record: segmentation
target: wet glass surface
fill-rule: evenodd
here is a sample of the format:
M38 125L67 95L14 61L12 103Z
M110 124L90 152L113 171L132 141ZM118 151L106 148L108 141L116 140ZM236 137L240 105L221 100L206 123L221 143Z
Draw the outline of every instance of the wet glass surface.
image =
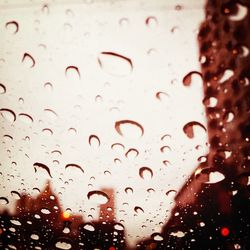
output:
M247 249L249 245L249 134L249 48L248 15L249 3L233 1L208 1L205 8L205 1L155 1L135 0L52 1L24 1L0 1L0 35L1 39L0 56L0 139L0 247L4 249L221 249Z

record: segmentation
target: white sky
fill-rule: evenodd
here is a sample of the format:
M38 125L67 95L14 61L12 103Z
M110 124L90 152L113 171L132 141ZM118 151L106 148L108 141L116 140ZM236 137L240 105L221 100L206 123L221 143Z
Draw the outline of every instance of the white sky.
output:
M205 116L202 104L202 83L199 78L194 79L190 87L183 86L182 78L191 71L199 71L198 48L196 37L199 24L204 19L203 1L151 1L129 1L95 1L91 4L73 0L71 4L61 4L66 1L57 1L42 10L42 5L25 1L1 5L6 2L1 0L0 21L0 83L6 87L6 93L0 95L0 108L7 108L13 110L17 117L16 121L6 112L1 112L0 121L1 131L0 158L1 184L0 195L8 198L10 202L8 206L12 208L15 201L10 192L14 190L20 192L25 191L34 194L33 187L42 188L49 175L44 169L38 168L35 174L33 163L39 162L49 166L53 184L65 209L70 208L77 213L81 210L86 221L91 214L95 219L98 212L97 205L87 199L87 192L105 187L112 187L116 190L117 216L118 220L123 220L131 243L139 236L147 236L160 231L160 225L166 221L173 205L173 196L166 197L166 192L171 189L178 190L198 164L197 158L207 152L206 146L207 136L203 129L197 128L193 139L188 138L183 131L183 126L190 121L197 121L206 126ZM122 126L123 137L115 129L115 121L132 120L144 127L144 135L137 126ZM144 166L149 167L153 173L152 178L140 178L139 169ZM123 58L101 53L113 52L131 59L133 68ZM96 141L89 145L89 135L97 135L100 140L100 147ZM83 168L84 173L75 168L64 168L68 164L78 164ZM65 69L69 66L75 66L79 68L80 78L75 70L69 70L65 75ZM124 156L130 148L135 148L140 152L137 157L132 153ZM27 57L22 61L24 53L29 53L36 60L33 68L31 59ZM15 25L6 23L14 20L18 22L19 30L14 35ZM111 149L112 143L122 143L125 149L118 148ZM136 214L134 206L141 206L145 212ZM128 194L123 190L127 187L133 188L133 194ZM175 4L182 4L183 8L179 11L175 10ZM161 152L162 146L168 146L172 149ZM21 114L28 114L33 118L33 122ZM171 138L160 139L164 134L170 134ZM166 159L171 163L168 167L162 163ZM164 92L159 99L155 97L158 92ZM45 128L52 129L53 135L46 132ZM150 193L146 191L152 187L156 192ZM121 163L114 163L115 158L120 159ZM57 115L45 110L52 109ZM12 140L3 135L13 136ZM202 145L196 150L196 145ZM1 205L2 210L7 206Z

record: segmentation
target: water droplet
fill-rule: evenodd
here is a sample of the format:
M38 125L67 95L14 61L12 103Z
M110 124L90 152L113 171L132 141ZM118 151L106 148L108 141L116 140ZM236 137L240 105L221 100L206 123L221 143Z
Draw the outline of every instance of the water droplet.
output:
M166 192L166 196L173 195L175 196L177 192L178 191L171 189L173 190L169 190Z
M137 214L142 213L144 213L144 211L141 207L137 206L136 207L135 205L134 210Z
M100 145L100 140L98 136L94 135L90 135L89 138L88 143L89 141L89 145L95 147L99 147Z
M65 169L69 168L73 168L71 167L75 168L80 169L83 174L84 172L83 168L79 165L78 164L74 164L70 163L72 164L67 164L65 167Z
M193 122L190 122L185 125L184 124L183 130L186 135L190 138L194 138L194 127L198 127L202 128L206 133L206 128L200 123L196 121L191 121Z
M202 74L200 72L196 71L192 71L188 73L183 79L183 85L186 86L191 86L189 85L194 84L202 86L203 81L202 76Z
M157 233L154 233L150 236L156 241L163 241L163 238L161 234Z
M0 82L0 94L2 94L6 93L6 87L2 84Z
M171 147L167 146L162 146L160 149L161 152L163 153L170 152L171 151Z
M13 225L20 226L22 225L20 221L18 220L10 220L10 221Z
M52 83L48 82L47 81L44 85L44 88L49 91L52 91L53 90L53 86Z
M163 164L166 166L167 166L171 165L170 161L167 160L163 160Z
M146 18L145 23L147 26L147 27L152 28L154 28L158 26L158 22L157 18L153 16L150 16Z
M88 199L92 202L99 204L106 204L109 200L109 198L107 194L103 192L98 190L93 190L95 191L90 191L87 195Z
M148 190L147 188L147 192L150 194L154 193L156 191L152 188L149 188Z
M41 12L47 15L49 14L49 8L48 4L45 4L43 5L41 10L43 11Z
M119 25L122 27L127 27L129 24L129 20L126 18L121 18L119 21Z
M28 53L24 53L22 60L22 61L26 66L31 68L35 66L35 59Z
M19 200L21 197L20 193L16 191L11 191L11 195L14 199Z
M72 77L76 75L77 75L78 79L81 79L80 71L79 71L78 67L74 66L69 66L65 69L65 73L66 77L72 76L70 77Z
M33 118L29 115L25 113L21 113L18 115L21 121L25 123L29 124L33 123Z
M46 108L48 109L44 109L44 111L45 111L47 116L48 116L49 119L54 120L59 116L57 114L54 110L50 109Z
M85 230L93 232L94 230L95 232L95 228L94 225L90 223L86 223L83 227Z
M41 214L42 213L47 215L51 213L49 209L46 208L42 208L41 210Z
M36 234L31 234L30 238L34 240L39 240L39 236Z
M4 135L3 138L5 138L7 140L13 140L13 137L9 135Z
M171 139L171 135L167 134L166 134L162 136L161 139L162 141Z
M130 148L125 154L126 157L130 159L134 159L135 158L139 155L139 151L138 150L134 148Z
M2 117L12 123L15 121L16 121L16 116L15 112L9 109L2 108L4 109L0 109L0 113Z
M61 249L62 249L66 250L71 249L72 246L70 246L72 245L63 241L59 241L55 244L56 248Z
M230 69L226 69L221 77L219 81L219 83L223 83L231 78L234 74L234 72Z
M111 149L116 150L120 150L120 149L124 150L125 148L123 144L119 143L115 143L111 145Z
M8 199L4 197L0 197L0 205L5 205L9 203L9 200Z
M149 180L152 179L153 175L153 171L148 167L141 167L139 170L139 174L141 178L145 180Z
M237 3L236 6L237 10L236 13L229 13L229 20L234 21L238 21L242 20L246 17L248 12L248 8L245 6ZM226 12L225 14L227 14Z
M52 136L53 135L53 131L51 129L47 128L43 129L42 132L46 135Z
M126 194L133 194L133 189L130 187L126 187L125 190Z
M234 117L234 113L233 112L229 112L225 114L225 118L224 118L227 123L228 121L228 123L233 121Z
M68 17L74 17L74 13L71 9L67 9L65 12Z
M217 183L225 179L225 176L221 173L217 171L213 171L215 172L210 172L209 175L209 180L204 183L211 184Z
M98 58L98 62L101 68L108 73L117 76L123 76L128 74L132 72L133 68L133 64L131 59L117 53L111 52L101 52Z
M169 97L169 95L165 92L160 92L162 91L158 92L157 91L156 95L155 95L158 100L162 101L164 97Z
M138 123L134 121L130 120L122 120L115 122L115 128L119 135L124 136L124 132L125 132L125 135L130 135L134 136L140 132L140 136L143 136L144 132L144 128ZM124 131L123 133L122 130L124 130ZM120 128L124 127L123 128L123 129ZM139 128L139 131L138 130Z
M10 21L5 24L6 29L10 31L12 34L16 34L19 30L19 24L15 21Z
M181 231L175 231L177 232L172 232L169 234L175 237L181 238L185 236L185 233Z
M47 171L47 172L51 178L52 178L49 167L44 164L37 162L33 164L33 166L35 170L35 172L37 172L37 168L41 168Z
M68 129L68 133L71 135L76 135L77 134L77 130L74 128L72 127Z
M123 231L124 230L124 226L122 224L118 223L117 222L114 226L114 229L118 231Z

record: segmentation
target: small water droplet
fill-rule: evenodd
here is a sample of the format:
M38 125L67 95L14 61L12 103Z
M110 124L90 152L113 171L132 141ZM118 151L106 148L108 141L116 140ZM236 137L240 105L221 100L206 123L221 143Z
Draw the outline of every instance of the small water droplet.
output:
M151 236L151 238L152 238L156 241L163 241L163 238L161 234L157 233L153 233Z
M139 151L138 150L134 148L130 148L125 154L126 157L130 159L134 159L135 158L139 155Z
M33 68L35 65L35 59L28 53L24 53L22 60L22 62L26 65L28 66L26 67Z
M121 150L119 149L124 150L125 149L124 145L120 143L115 143L111 145L111 149L119 151Z
M48 82L47 81L44 85L44 88L49 91L53 91L53 87L52 83Z
M185 77L184 75L183 81L183 85L186 86L191 86L189 85L194 84L202 86L203 81L202 76L202 74L200 72L196 71L193 71L189 72Z
M170 152L171 151L171 147L167 146L162 146L160 149L161 152L163 153Z
M152 179L153 175L153 171L148 167L141 167L139 170L139 174L141 178L145 180L149 180Z
M133 194L133 189L130 187L126 187L125 190L126 194Z
M188 138L194 138L194 127L198 127L202 128L205 132L207 131L205 127L200 123L196 121L191 121L193 122L190 122L185 125L184 124L183 130L185 134L186 134Z
M16 34L19 30L19 24L15 21L10 21L5 24L6 29L12 33L12 34Z
M123 231L124 230L124 226L122 224L118 223L117 222L114 226L114 229L118 231Z
M234 74L234 72L230 69L226 69L223 74L220 78L219 83L223 83L231 78Z
M122 120L115 122L115 128L119 135L124 136L124 133L125 131L125 135L130 135L128 134L134 135L138 134L138 130L139 128L140 136L143 136L144 132L144 129L142 125L141 125L137 122L130 120ZM124 132L122 132L122 126L124 131Z
M161 101L166 97L168 98L170 96L165 92L160 92L162 91L158 92L155 94L155 95L157 99Z
M69 136L70 135L76 135L77 134L77 130L74 128L72 127L68 129Z
M0 82L0 94L5 94L6 92L6 87L2 84Z
M157 18L153 16L150 16L146 18L145 23L147 26L147 27L152 28L154 28L158 26L158 22Z
M39 240L39 236L36 234L31 234L30 238L34 240Z
M142 213L144 213L144 211L140 206L136 206L135 205L134 210L137 214Z
M99 204L106 204L109 200L109 198L107 194L103 192L98 190L93 190L95 191L90 191L87 195L88 199L92 202Z
M173 195L175 196L177 192L176 190L170 189L172 190L168 190L166 193L166 196Z
M119 21L119 25L122 27L127 27L129 25L129 21L128 18L121 18Z
M53 131L52 130L48 128L45 128L41 131L46 135L52 136L53 135Z
M211 184L217 183L225 179L225 176L221 173L217 171L213 171L215 172L210 172L209 175L209 180L204 183Z
M99 137L95 135L90 135L88 141L90 146L95 147L99 147L101 143Z
M50 109L46 108L48 109L44 109L44 112L46 112L46 116L47 115L49 119L53 120L57 119L58 115L57 114L54 110Z
M72 66L68 66L65 70L65 73L66 77L74 77L74 79L77 74L77 78L80 79L81 79L80 71L79 71L78 67L74 66L70 65Z

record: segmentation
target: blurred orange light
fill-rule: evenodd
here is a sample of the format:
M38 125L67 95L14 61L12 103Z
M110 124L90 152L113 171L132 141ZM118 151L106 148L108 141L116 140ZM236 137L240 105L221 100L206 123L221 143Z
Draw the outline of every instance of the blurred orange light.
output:
M69 219L70 215L70 213L66 211L65 212L64 211L62 215L63 219Z

